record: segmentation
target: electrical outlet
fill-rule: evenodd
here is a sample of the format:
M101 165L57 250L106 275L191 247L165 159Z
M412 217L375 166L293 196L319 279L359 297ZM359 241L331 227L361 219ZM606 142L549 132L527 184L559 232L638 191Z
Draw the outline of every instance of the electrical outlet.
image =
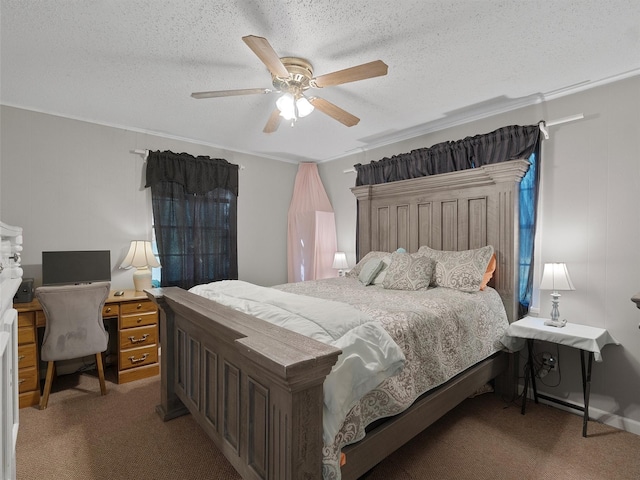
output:
M543 368L544 368L549 371L554 370L556 369L557 363L556 359L550 353L546 352L543 355Z

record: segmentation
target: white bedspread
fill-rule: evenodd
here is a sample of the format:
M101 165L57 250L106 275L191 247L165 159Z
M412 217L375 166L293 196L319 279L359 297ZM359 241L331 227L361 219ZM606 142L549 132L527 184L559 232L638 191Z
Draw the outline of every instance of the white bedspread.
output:
M364 395L385 380L399 372L404 367L405 357L400 348L379 322L360 310L345 303L289 293L236 280L227 280L193 287L190 291L235 309L341 349L342 353L324 383L324 408L323 415L325 444L333 442L349 411Z

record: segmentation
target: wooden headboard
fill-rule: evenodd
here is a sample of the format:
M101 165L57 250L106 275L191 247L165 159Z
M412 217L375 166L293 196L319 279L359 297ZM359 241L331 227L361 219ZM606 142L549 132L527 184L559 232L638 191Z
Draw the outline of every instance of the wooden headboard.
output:
M393 251L401 247L412 253L422 245L441 250L466 250L492 245L496 251L497 266L491 285L501 294L510 323L517 320L518 312L519 246L519 191L520 181L529 168L528 160L514 160L462 171L382 184L359 186L351 189L358 201L358 235L357 242L359 259L371 251Z

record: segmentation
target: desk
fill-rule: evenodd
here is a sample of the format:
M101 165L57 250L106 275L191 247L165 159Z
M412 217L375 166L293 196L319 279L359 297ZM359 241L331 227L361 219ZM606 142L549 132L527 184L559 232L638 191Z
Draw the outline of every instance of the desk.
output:
M592 363L594 359L598 362L602 361L601 349L608 344L618 344L605 329L570 323L561 328L544 325L546 318L526 317L511 324L507 329L503 343L512 350L518 350L524 346L518 343L517 339L526 339L528 350L529 375L525 375L525 383L521 414L525 413L527 395L529 387L529 378L533 389L534 400L537 404L539 397L583 412L583 437L587 437L587 423L589 419L589 403ZM537 393L532 351L534 339L570 346L579 350L581 362L582 380L584 407L566 402L552 397Z
M117 319L116 353L117 383L125 383L159 374L158 349L158 315L156 305L148 299L145 293L132 290L125 290L123 296L115 296L112 290L103 307L103 319ZM37 329L46 326L46 319L40 303L35 299L28 303L15 303L14 307L18 313L18 376L20 408L39 404L40 398L39 349Z

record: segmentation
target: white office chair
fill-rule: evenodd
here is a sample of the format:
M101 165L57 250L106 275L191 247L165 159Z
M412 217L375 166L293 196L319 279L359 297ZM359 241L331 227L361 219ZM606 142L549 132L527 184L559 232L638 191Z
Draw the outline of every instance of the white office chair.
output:
M40 409L46 409L53 379L55 361L73 359L95 354L102 396L106 394L102 353L107 350L108 336L103 324L102 309L109 294L110 282L99 282L94 284L38 287L34 292L42 307L46 318L46 325L40 358L48 363L44 392L40 404Z

